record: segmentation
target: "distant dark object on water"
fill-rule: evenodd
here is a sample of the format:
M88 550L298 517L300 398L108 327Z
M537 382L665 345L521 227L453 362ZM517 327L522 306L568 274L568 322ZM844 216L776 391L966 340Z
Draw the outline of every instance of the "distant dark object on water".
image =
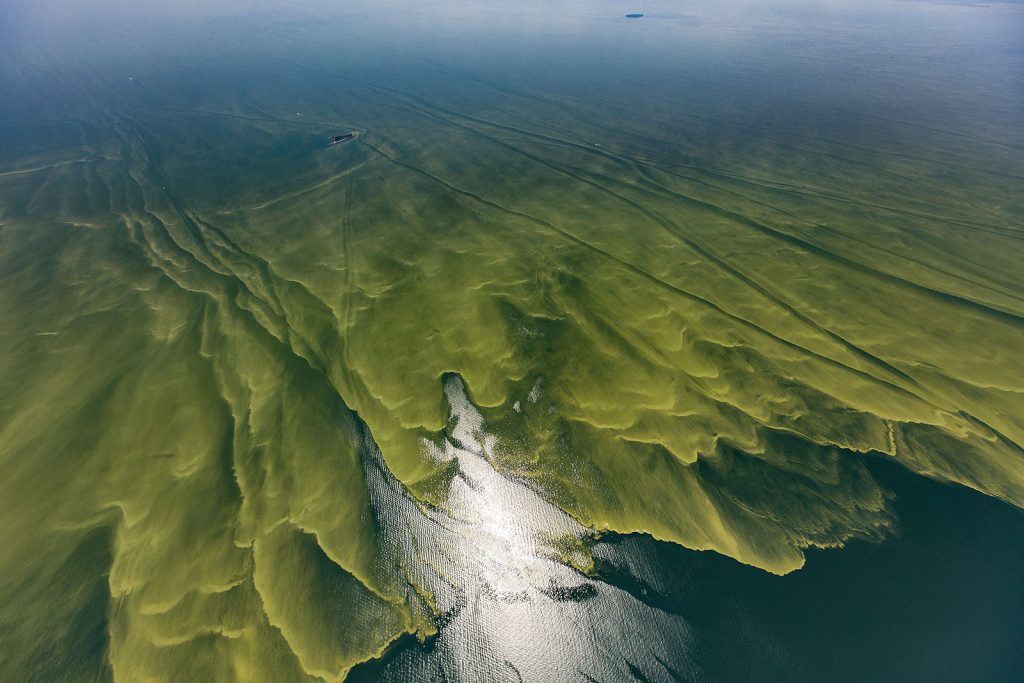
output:
M625 15L627 19L628 18L640 18L644 16L644 14L640 13L632 13Z
M333 136L329 145L332 145L344 142L354 138L355 134L353 133L348 133L343 135Z

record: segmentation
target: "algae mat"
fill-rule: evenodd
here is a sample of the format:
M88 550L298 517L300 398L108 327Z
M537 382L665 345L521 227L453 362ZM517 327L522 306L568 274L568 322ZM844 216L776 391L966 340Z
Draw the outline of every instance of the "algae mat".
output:
M739 589L679 572L706 550L763 595L784 584L828 595L805 556L863 568L858 544L897 549L916 568L930 552L903 523L901 488L953 539L975 521L992 557L961 572L983 605L1019 570L1024 498L1024 92L1021 6L972 7L907 3L652 3L634 20L616 3L346 7L305 3L192 4L14 3L0 22L0 322L0 678L14 680L593 680L710 680L740 676L820 677L825 669L801 635L830 625L751 622L733 599ZM993 609L967 635L989 678L1018 678L1024 666L1003 644L1023 627L1016 609ZM841 579L914 594L909 574ZM964 521L936 512L969 492ZM830 641L836 659L861 650Z

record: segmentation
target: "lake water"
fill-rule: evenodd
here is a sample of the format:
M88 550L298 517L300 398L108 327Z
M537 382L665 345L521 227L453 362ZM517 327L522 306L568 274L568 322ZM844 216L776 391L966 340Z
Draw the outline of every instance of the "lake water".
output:
M1024 278L1024 5L770 0L518 3L228 3L14 2L0 10L0 427L0 680L26 680L1017 680L1024 674L1021 578L1024 574Z

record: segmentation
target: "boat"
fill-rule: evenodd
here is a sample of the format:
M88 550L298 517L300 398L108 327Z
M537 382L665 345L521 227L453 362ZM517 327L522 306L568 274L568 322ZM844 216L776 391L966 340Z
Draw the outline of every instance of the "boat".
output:
M329 145L333 145L341 143L349 140L355 137L355 133L348 133L346 134L333 136L330 141Z

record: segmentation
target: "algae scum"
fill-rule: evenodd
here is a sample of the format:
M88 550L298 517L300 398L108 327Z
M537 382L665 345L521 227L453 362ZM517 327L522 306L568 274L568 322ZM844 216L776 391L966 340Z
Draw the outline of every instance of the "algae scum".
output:
M653 2L634 7L605 2L345 6L308 4L15 3L0 14L0 344L0 680L39 681L572 680L1018 679L1023 675L1024 419L1024 14L1018 4L977 7L915 3Z

